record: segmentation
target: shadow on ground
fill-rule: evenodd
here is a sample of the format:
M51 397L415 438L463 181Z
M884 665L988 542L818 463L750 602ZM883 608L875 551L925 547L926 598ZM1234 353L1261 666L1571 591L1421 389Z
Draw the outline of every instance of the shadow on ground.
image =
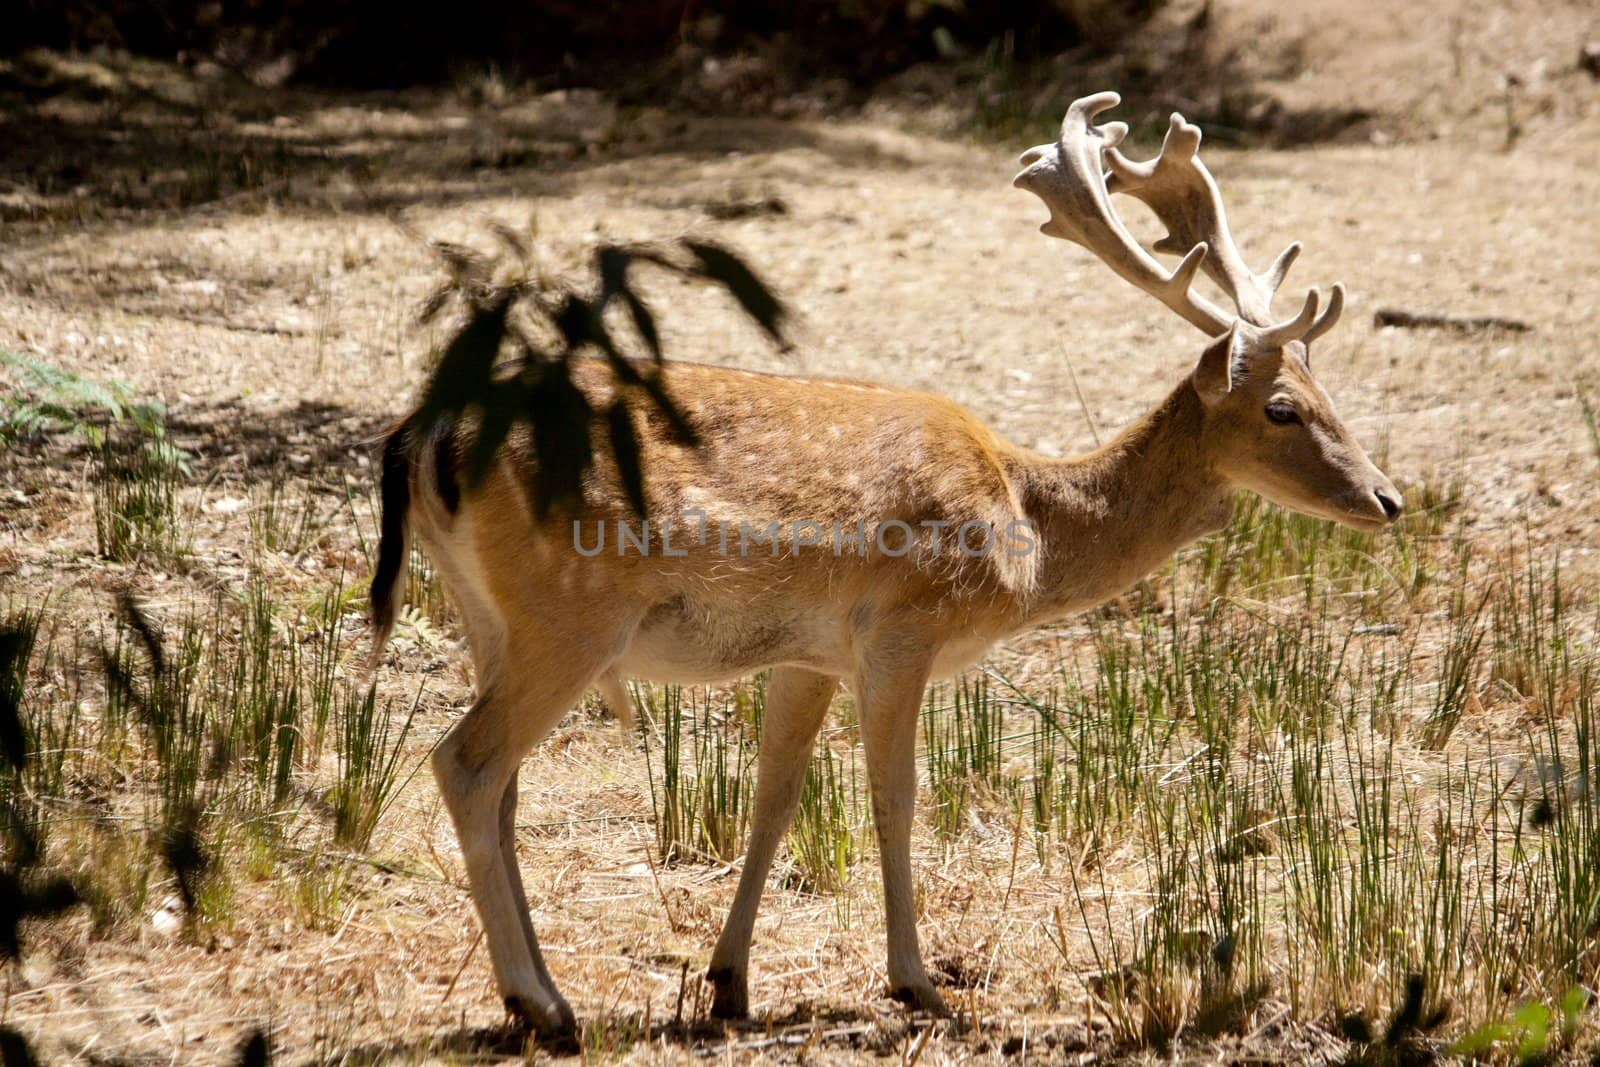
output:
M338 94L314 90L263 90L226 74L202 80L173 66L130 59L87 60L35 52L0 65L0 124L9 146L0 159L0 218L25 237L28 223L90 223L214 208L243 212L268 208L313 213L393 214L415 203L436 207L509 195L557 195L594 167L659 156L707 157L801 147L817 150L844 167L905 163L879 147L857 139L829 136L823 127L756 118L706 118L646 108L622 108L595 91L508 95L489 103L447 90Z
M306 400L286 408L261 410L234 399L213 403L186 404L168 411L168 428L177 444L194 454L195 477L203 479L232 472L269 471L287 466L309 472L335 473L342 468L355 469L358 456L375 454L382 440L398 418L359 412L340 404Z
M825 122L710 114L676 105L618 104L614 97L587 89L538 94L493 83L384 92L335 92L305 88L265 89L221 69L202 77L171 64L120 57L82 58L32 51L0 63L0 125L9 146L0 159L0 222L8 222L13 244L33 227L147 219L148 214L215 210L394 215L415 204L437 207L501 197L563 195L597 167L677 157L689 160L799 148L820 152L841 168L904 166L913 162L870 140L832 132ZM970 135L1023 143L1051 125L1070 96L1116 84L1128 91L1124 114L1139 138L1157 142L1174 105L1202 122L1213 139L1299 145L1348 136L1373 114L1345 109L1295 113L1252 91L1235 54L1216 57L1187 46L1160 67L1188 72L1170 85L1127 58L1066 55L1039 69L1007 66L930 67L884 87L885 99L912 116L930 108L970 107L963 124ZM671 185L668 169L656 177Z
M532 1047L547 1055L581 1057L588 1053L622 1055L632 1046L673 1047L703 1058L753 1054L803 1057L813 1051L868 1053L877 1057L919 1057L920 1046L933 1039L957 1043L972 1052L998 1052L1009 1057L1030 1051L1065 1056L1091 1049L1082 1025L1033 1027L1025 1038L1005 1024L985 1023L976 1029L961 1020L940 1020L894 1012L880 1015L864 1010L801 1007L779 1017L733 1023L710 1020L654 1022L646 1030L641 1019L612 1020L608 1026L587 1028L582 1041L562 1047L541 1047L527 1037L502 1028L477 1028L454 1030L413 1039L371 1042L338 1049L331 1058L338 1062L382 1062L406 1057L448 1056L461 1063L486 1064L527 1057Z
M189 454L194 479L203 483L233 474L270 471L287 466L311 473L336 474L341 468L356 469L360 455L372 456L399 417L378 416L333 403L305 400L287 408L259 409L238 400L177 404L166 412L166 430L175 444ZM35 465L77 472L84 460L88 446L69 429L7 444L0 454ZM101 419L90 421L116 432Z

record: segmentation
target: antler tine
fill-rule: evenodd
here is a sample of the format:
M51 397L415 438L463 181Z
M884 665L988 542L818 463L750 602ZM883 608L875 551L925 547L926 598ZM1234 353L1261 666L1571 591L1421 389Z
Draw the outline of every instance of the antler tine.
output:
M1319 297L1318 289L1313 288L1309 292L1300 312L1292 318L1270 326L1254 330L1257 344L1264 349L1280 348L1292 341L1302 341L1315 324Z
M1269 291L1275 294L1291 266L1297 259L1302 249L1301 242L1293 241L1280 254L1262 278Z
M1151 161L1133 162L1112 146L1105 152L1111 176L1106 185L1111 193L1127 193L1145 202L1168 229L1168 234L1154 245L1155 250L1179 254L1201 242L1212 250L1204 266L1208 275L1231 296L1243 320L1261 329L1272 328L1271 300L1301 249L1299 242L1291 243L1262 276L1249 271L1230 233L1219 190L1213 177L1198 156L1202 130L1173 112L1160 153Z
M1339 320L1344 306L1345 290L1342 283L1334 283L1326 308L1300 339L1307 346L1331 329Z
M1012 184L1037 195L1050 210L1050 219L1040 228L1045 234L1077 242L1095 254L1121 277L1155 297L1212 337L1227 332L1234 320L1190 288L1195 274L1202 266L1213 271L1207 257L1211 246L1203 240L1188 242L1179 249L1185 257L1170 274L1131 235L1113 210L1103 167L1107 154L1120 158L1114 147L1127 133L1127 125L1117 122L1095 127L1093 117L1121 102L1118 93L1104 92L1075 100L1066 113L1058 143L1034 147L1020 157L1024 167ZM1143 166L1121 161L1128 167Z

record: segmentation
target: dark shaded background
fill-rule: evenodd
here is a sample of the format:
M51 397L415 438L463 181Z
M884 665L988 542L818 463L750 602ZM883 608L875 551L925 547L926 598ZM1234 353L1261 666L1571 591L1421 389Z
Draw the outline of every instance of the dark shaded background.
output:
M922 60L1003 48L1009 57L1031 59L1082 43L1112 38L1148 17L1161 0L835 0L828 2L769 0L453 0L449 3L377 0L11 0L21 8L0 40L0 53L34 47L80 50L111 48L153 58L217 62L268 83L293 81L344 87L389 88L449 78L463 69L492 63L513 77L553 87L597 84L622 68L667 78L708 57L757 50L787 66L864 85Z

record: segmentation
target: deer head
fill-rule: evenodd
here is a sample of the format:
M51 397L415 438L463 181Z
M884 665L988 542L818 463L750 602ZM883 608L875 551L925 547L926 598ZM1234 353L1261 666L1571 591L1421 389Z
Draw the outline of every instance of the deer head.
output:
M1105 92L1076 100L1066 112L1059 142L1030 149L1013 184L1039 196L1051 213L1041 232L1083 245L1129 282L1146 291L1212 338L1190 377L1204 413L1201 451L1225 479L1291 509L1360 528L1378 528L1395 520L1403 509L1400 494L1369 458L1338 417L1330 398L1310 373L1309 346L1335 325L1343 309L1344 287L1336 284L1319 315L1320 294L1312 288L1295 316L1275 321L1271 301L1301 246L1292 242L1263 275L1250 272L1231 236L1216 183L1198 156L1201 131L1174 113L1158 157L1141 163L1129 159L1116 148L1128 131L1122 122L1096 126L1093 118L1121 101L1117 93ZM1111 206L1112 193L1125 193L1146 202L1169 232L1153 245L1155 251L1182 256L1170 273L1134 239ZM1201 269L1228 295L1237 310L1231 316L1191 288Z

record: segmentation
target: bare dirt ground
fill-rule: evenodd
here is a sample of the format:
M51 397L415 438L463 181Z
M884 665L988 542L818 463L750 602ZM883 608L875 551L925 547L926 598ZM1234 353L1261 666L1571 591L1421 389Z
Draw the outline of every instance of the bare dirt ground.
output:
M1010 438L1050 454L1080 453L1161 397L1200 350L1188 327L1121 283L1082 250L1038 235L1041 205L1009 187L1018 151L1054 135L1048 122L1014 145L928 130L926 115L779 122L617 109L594 94L251 95L136 64L38 58L68 90L0 113L0 345L164 401L178 442L195 453L193 571L171 575L97 561L79 454L65 444L0 458L0 600L52 600L92 633L113 589L130 584L159 608L240 579L250 536L240 501L276 466L310 480L337 471L364 485L375 437L414 400L431 339L410 317L435 274L415 235L486 245L487 220L534 229L541 264L568 271L597 243L706 235L742 251L794 307L800 345L778 354L720 297L665 281L652 290L672 356L744 367L845 375L935 390L963 402ZM1573 68L1580 41L1600 26L1580 5L1497 10L1466 4L1414 27L1404 13L1325 16L1309 4L1231 15L1303 43L1302 72L1281 84L1284 105L1367 102L1382 137L1290 151L1206 147L1246 256L1261 264L1292 239L1307 245L1287 288L1344 281L1351 291L1343 325L1316 353L1316 370L1350 422L1400 482L1459 477L1475 537L1521 536L1561 557L1580 584L1600 579L1600 466L1577 397L1600 397L1600 83ZM103 941L66 922L9 974L4 1022L34 1035L50 1062L217 1062L248 1028L267 1024L287 1062L481 1061L502 1018L449 824L425 773L407 786L330 919L302 922L269 881L239 885L232 929L205 940L166 938L150 923ZM582 1017L692 1014L701 972L737 879L729 866L652 869L647 783L634 745L580 713L527 761L519 822L531 905L555 975ZM929 1064L1022 1051L1073 1062L1099 1048L1081 971L1048 941L1062 888L998 820L949 850L919 830L918 865L928 955L984 979L958 991L985 1021L976 1033L940 1035L918 1054ZM912 1057L913 1034L883 989L876 865L862 864L837 900L773 887L758 929L751 1000L765 1027L694 1043L642 1040L633 1058L792 1059L805 1054L767 1035L803 1018L831 1020L813 1058ZM408 698L426 681L415 748L419 757L470 699L465 657L450 632L403 626L384 690ZM365 501L331 522L327 550L271 563L279 587L313 593L358 565L351 525L367 516ZM1295 1060L1336 1054L1322 1031L1267 1026L1204 1052ZM1528 333L1455 333L1374 327L1383 306L1525 320ZM1503 68L1520 71L1519 129L1507 148Z

